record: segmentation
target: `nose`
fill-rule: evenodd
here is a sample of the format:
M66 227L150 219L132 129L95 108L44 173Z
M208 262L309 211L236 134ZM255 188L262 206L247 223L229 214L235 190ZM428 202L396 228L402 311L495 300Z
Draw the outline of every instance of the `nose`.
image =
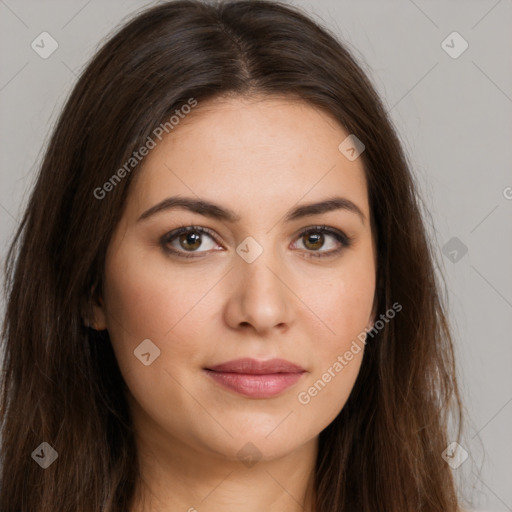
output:
M227 323L234 329L251 329L259 334L264 335L275 329L283 331L291 327L293 302L295 297L289 283L286 283L286 274L279 259L269 250L264 250L259 257L250 263L241 258L237 259L234 263L235 267L230 273L232 281L228 284L231 290L226 306L225 314Z

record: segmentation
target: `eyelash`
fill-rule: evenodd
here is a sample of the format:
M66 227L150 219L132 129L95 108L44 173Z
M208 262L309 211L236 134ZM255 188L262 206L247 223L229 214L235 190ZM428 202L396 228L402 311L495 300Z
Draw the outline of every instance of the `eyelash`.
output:
M331 235L339 242L340 248L326 252L316 253L316 251L308 251L306 258L325 258L332 257L340 253L342 250L351 246L353 240L342 232L328 227L324 225L317 225L305 229L298 235L298 239L309 233L319 233ZM191 232L197 232L209 235L214 241L218 243L213 231L207 228L196 226L185 226L172 231L166 234L161 238L160 243L164 251L182 258L197 258L202 256L195 256L193 252L184 252L169 248L168 244L176 238L183 234Z

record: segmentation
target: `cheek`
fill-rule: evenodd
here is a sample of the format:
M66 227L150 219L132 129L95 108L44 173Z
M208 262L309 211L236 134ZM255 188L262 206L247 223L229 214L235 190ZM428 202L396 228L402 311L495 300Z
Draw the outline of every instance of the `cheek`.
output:
M183 324L187 322L187 316L197 301L198 292L190 293L190 282L184 282L177 272L170 273L168 267L166 273L160 272L162 265L157 262L143 261L133 251L130 255L119 252L106 264L105 300L108 328L113 347L120 366L126 369L138 365L133 353L143 340L149 339L165 354L165 347ZM183 344L175 343L178 350Z
M326 326L323 347L325 353L330 353L334 350L342 350L367 327L370 321L375 292L375 271L372 261L364 255L354 255L346 265L335 271L329 276L329 281L314 287L314 291L306 292L313 309Z
M313 354L314 370L305 384L298 392L297 399L303 406L321 415L327 423L335 418L346 402L356 380L360 369L364 352L364 334L370 320L375 290L375 281L374 268L370 258L366 261L363 257L348 264L337 272L333 272L329 283L320 284L313 295L308 295L313 304L311 308L322 321L324 335L314 337L311 331L309 338L317 340Z

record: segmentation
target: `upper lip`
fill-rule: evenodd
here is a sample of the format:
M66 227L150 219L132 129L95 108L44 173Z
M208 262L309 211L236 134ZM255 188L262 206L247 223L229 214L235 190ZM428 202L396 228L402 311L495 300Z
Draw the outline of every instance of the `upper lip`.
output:
M301 373L307 371L298 365L283 359L276 358L268 360L262 361L250 358L242 358L240 359L233 360L217 365L208 367L205 369L219 372L223 372L247 374L264 374L287 373Z

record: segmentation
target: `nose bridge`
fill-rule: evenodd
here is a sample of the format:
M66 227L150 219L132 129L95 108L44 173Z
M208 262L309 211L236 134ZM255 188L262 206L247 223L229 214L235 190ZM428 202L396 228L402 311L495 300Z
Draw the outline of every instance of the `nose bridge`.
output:
M273 235L268 233L264 236L259 237L259 241L252 237L248 237L240 243L237 249L238 259L235 264L236 285L230 297L236 306L236 324L248 323L258 330L265 330L289 321L290 293L285 283L286 273L278 251L272 241Z

